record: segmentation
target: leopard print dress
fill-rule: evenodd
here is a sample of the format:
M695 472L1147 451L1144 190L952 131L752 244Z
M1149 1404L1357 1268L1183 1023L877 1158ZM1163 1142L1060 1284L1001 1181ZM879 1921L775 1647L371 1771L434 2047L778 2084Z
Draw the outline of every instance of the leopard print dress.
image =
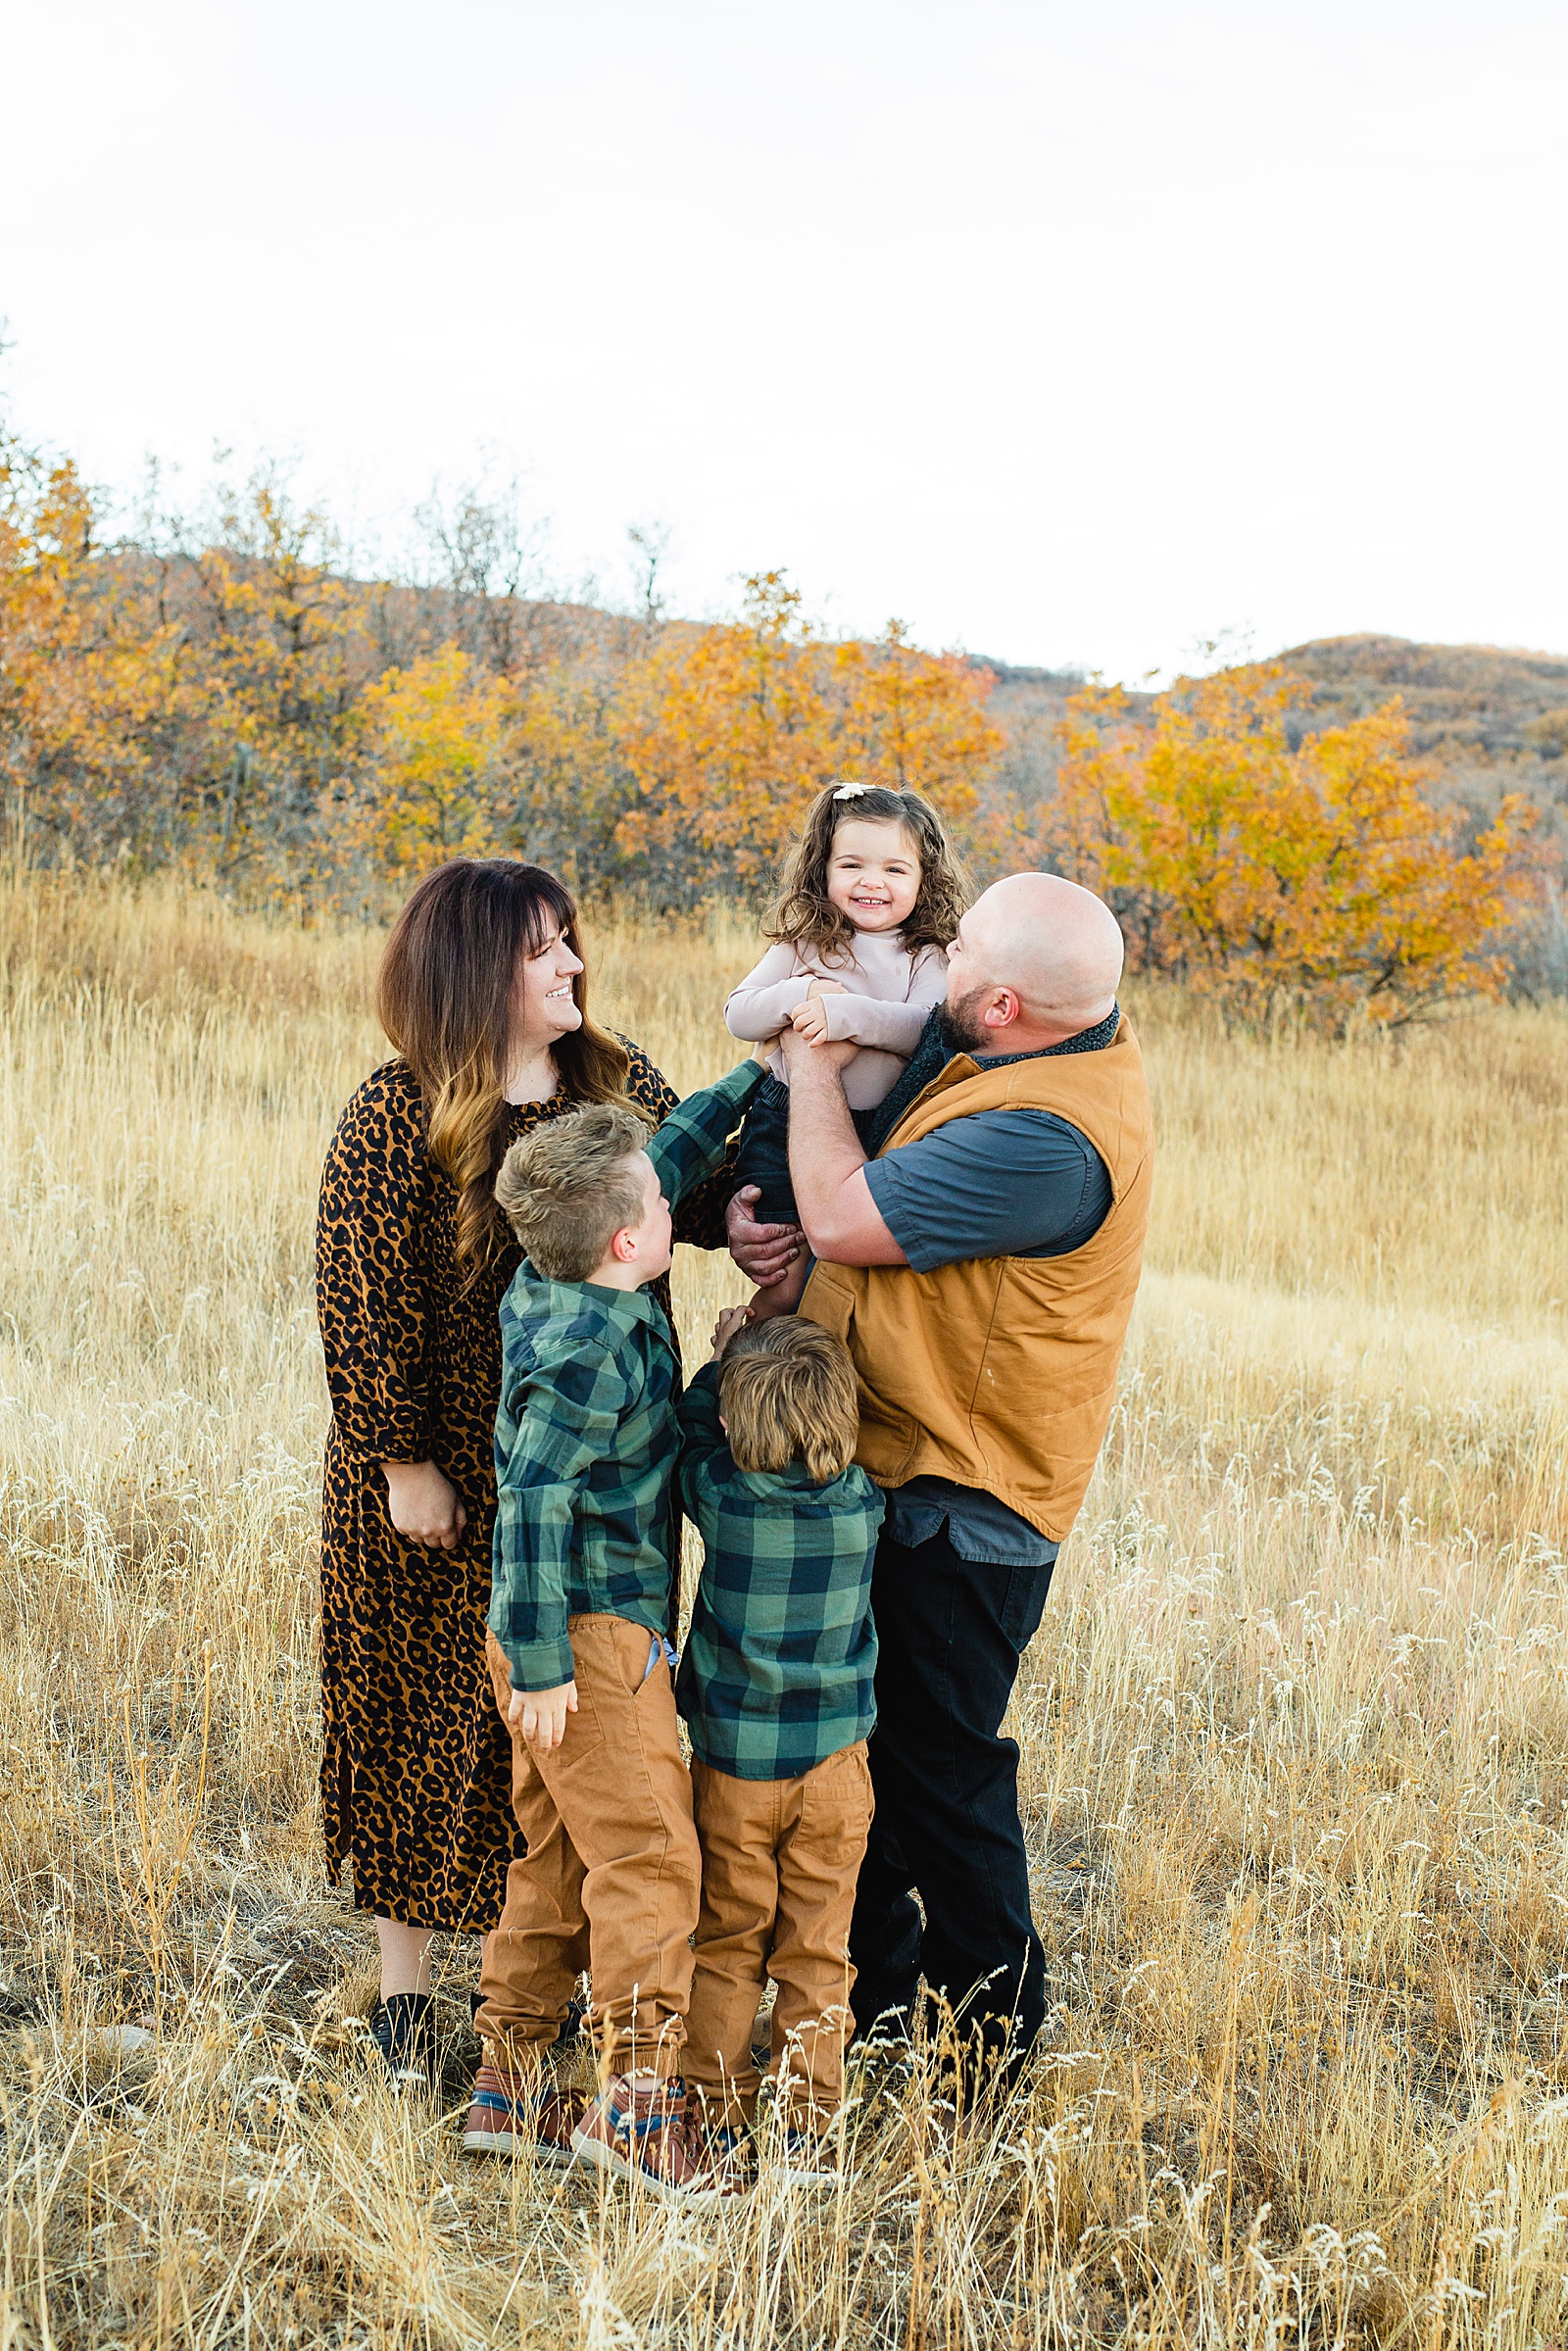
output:
M335 1877L350 1863L357 1906L415 1928L487 1933L500 1918L508 1864L522 1851L510 1801L510 1743L496 1709L483 1656L496 1494L492 1439L502 1372L497 1309L520 1257L512 1245L466 1294L456 1255L456 1191L425 1150L418 1087L406 1063L395 1059L370 1076L347 1104L325 1159L317 1239L317 1296L332 1412L323 1476L321 1636L324 1744L321 1785L324 1838ZM390 1524L380 1461L433 1459L456 1488L468 1515L461 1542L452 1552L406 1543ZM706 1249L724 1246L723 1207L731 1183L721 1171L676 1212L676 1238ZM648 1057L633 1046L626 1093L658 1124L679 1100ZM510 1110L507 1143L574 1105L561 1095Z

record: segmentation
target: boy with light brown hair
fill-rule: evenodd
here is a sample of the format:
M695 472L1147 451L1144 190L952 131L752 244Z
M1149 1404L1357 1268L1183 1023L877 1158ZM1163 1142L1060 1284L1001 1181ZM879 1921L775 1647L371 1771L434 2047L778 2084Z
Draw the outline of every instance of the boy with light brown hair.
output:
M876 1641L870 1613L871 1563L884 1509L880 1492L853 1460L859 1436L856 1379L847 1348L823 1328L787 1316L749 1326L738 1306L719 1317L712 1357L681 1400L683 1498L707 1550L676 1690L692 1742L693 1806L702 1857L702 1897L684 2073L703 2100L715 2158L745 2160L744 2128L754 2119L760 2080L751 2054L751 2028L767 1979L776 1984L769 2068L790 2148L814 2168L814 2144L840 2105L854 1971L848 1957L849 1927L873 1806L865 1744L872 1727Z
M648 1289L671 1264L671 1203L716 1169L763 1069L755 1059L682 1103L654 1135L630 1107L600 1103L553 1120L514 1145L501 1169L496 1196L527 1253L501 1306L503 1380L496 1433L498 1499L487 1651L498 1705L513 1737L513 1804L528 1852L510 1866L504 1916L485 1945L477 2025L486 2046L464 2144L476 2153L529 2147L546 2163L596 2165L674 2201L713 2201L720 2191L699 2133L688 2126L680 2064L699 1902L699 1855L671 1684L671 1487L676 1465L678 1364L667 1317ZM603 2086L587 2105L558 2093L544 2060L585 1968L592 1976L591 2027L601 2048Z

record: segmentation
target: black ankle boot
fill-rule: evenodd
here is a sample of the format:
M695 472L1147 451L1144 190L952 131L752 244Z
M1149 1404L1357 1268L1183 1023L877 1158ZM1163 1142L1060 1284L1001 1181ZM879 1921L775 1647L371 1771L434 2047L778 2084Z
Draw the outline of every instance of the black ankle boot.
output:
M433 2021L433 1994L426 1992L398 1992L377 2003L369 2020L371 2036L390 2075L397 2082L434 2088L438 2081Z

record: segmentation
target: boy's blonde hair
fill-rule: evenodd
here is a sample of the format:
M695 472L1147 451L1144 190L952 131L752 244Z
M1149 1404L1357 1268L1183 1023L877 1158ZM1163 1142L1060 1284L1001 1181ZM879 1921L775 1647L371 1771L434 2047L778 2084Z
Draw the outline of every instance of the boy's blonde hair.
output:
M646 1177L631 1161L646 1146L652 1131L648 1122L628 1106L600 1102L550 1120L515 1142L506 1153L495 1186L495 1199L534 1267L547 1278L564 1282L585 1281L603 1261L615 1232L641 1224L646 1197Z
M739 1328L721 1358L718 1395L730 1451L738 1469L774 1473L801 1459L811 1479L820 1486L843 1474L853 1460L859 1435L857 1381L849 1351L838 1338L812 1322L785 1316Z

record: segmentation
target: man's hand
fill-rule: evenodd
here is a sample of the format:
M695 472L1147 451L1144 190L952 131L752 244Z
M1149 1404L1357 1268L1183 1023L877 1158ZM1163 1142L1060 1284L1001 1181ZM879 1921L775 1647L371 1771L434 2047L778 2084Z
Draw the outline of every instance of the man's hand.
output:
M758 1223L754 1204L760 1197L760 1187L746 1186L736 1193L726 1207L725 1217L730 1254L742 1273L760 1288L767 1288L780 1280L800 1253L801 1234L799 1226L787 1223Z
M860 1049L855 1041L847 1039L834 1040L826 1038L824 1014L822 1040L808 1039L801 1025L801 1012L797 1011L794 1025L780 1033L777 1047L791 1069L808 1052L819 1056L825 1065L841 1071ZM807 1011L809 1017L809 1007L802 1007Z
M719 1360L736 1332L746 1325L750 1308L744 1303L720 1309L712 1335L712 1360Z
M433 1462L408 1463L383 1461L382 1467L388 1490L388 1512L395 1530L408 1541L448 1550L455 1548L466 1524L466 1513L453 1487Z
M513 1691L507 1717L509 1728L542 1755L562 1746L564 1739L567 1714L578 1711L578 1697L574 1679L564 1685L541 1691Z

